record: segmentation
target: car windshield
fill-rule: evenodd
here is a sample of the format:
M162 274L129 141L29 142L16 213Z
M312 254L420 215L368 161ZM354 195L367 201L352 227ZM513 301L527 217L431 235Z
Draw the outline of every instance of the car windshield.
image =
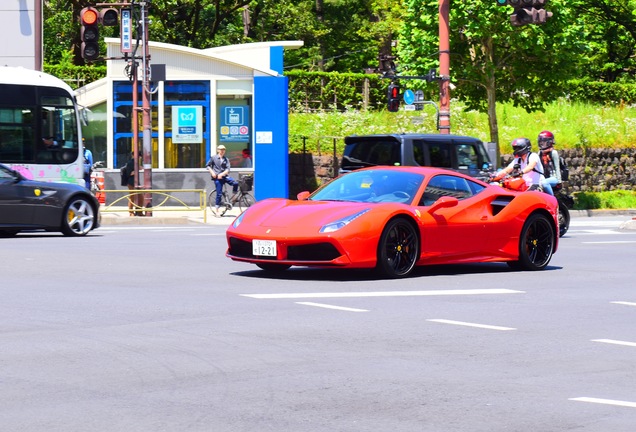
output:
M337 178L312 194L309 199L315 201L341 201L374 203L383 202L410 203L413 199L424 179L423 175L407 171L385 170L373 170L355 171Z

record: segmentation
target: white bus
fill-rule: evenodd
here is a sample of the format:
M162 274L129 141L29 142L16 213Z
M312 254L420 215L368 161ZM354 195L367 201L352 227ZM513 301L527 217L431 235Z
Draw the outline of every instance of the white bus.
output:
M22 68L0 67L0 162L19 172L28 179L73 183L84 185L83 174L83 165L84 161L79 112L73 90L61 80L46 73Z

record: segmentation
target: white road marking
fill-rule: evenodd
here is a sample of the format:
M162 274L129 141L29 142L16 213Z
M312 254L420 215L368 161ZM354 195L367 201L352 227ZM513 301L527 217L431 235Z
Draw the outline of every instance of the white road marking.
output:
M592 342L596 342L612 344L625 346L636 347L636 342L621 341L608 339L593 339Z
M636 306L636 303L634 302L618 301L614 301L609 303L615 304L631 306Z
M520 291L505 289L466 289L464 290L442 290L420 291L389 291L367 292L355 292L299 293L258 294L240 294L241 296L259 299L293 299L316 298L352 298L375 297L396 297L421 296L467 295L504 294L526 293L524 291Z
M505 331L517 330L515 328L489 325L473 323L464 322L451 320L441 319L427 319L427 321L440 323L447 324L472 327L487 329Z
M296 302L296 304L311 306L319 307L324 308L338 310L353 312L369 312L367 311L369 310L344 307L337 306L318 303L310 302Z
M587 397L578 397L576 398L571 398L568 400L575 401L593 403L610 405L627 407L636 408L636 402L623 401L606 399L595 398Z
M584 244L631 244L636 243L636 241L595 241L591 242L581 242Z

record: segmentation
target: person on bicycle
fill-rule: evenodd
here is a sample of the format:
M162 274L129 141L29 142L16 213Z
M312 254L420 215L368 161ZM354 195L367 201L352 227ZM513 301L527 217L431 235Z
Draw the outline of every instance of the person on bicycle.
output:
M540 189L541 182L544 181L543 168L538 154L531 152L531 143L529 139L525 138L518 138L512 141L512 145L514 158L507 167L502 170L493 178L496 182L507 175L515 175L522 176L528 186L528 190L535 190Z
M215 216L219 217L219 209L221 202L224 183L229 183L233 188L233 195L231 201L235 202L238 193L239 183L230 176L230 161L225 155L226 149L224 145L219 145L217 148L217 154L211 157L209 161L207 162L206 167L210 173L211 177L215 184L216 190Z
M553 132L545 130L538 135L538 143L542 165L544 170L545 180L541 182L544 191L554 196L553 187L562 182L561 178L560 161L558 152L554 148L555 141Z

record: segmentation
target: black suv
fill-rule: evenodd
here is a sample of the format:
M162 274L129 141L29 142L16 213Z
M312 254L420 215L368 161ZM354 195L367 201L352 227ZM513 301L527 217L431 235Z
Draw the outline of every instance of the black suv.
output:
M380 165L417 166L429 166L445 168L460 172L482 180L487 180L489 173L493 171L492 165L482 141L473 137L453 135L433 134L388 134L380 135L349 136L345 138L345 146L344 153L340 166L340 172L345 173L359 168Z

